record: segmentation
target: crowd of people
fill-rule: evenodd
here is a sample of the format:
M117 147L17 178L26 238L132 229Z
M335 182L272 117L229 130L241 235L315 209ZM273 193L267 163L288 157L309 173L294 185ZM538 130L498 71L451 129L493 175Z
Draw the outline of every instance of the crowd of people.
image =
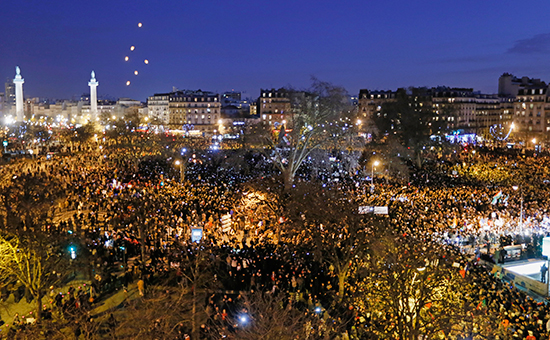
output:
M140 281L140 293L145 295L147 287L167 282L178 285L190 285L179 264L185 264L191 253L195 262L199 255L191 238L192 228L201 228L204 259L213 265L212 294L203 302L209 320L200 328L204 338L213 332L235 332L238 326L233 320L242 310L243 292L258 291L279 295L293 308L310 312L321 307L326 320L339 314L345 335L353 339L362 320L356 308L335 302L338 282L330 270L314 257L304 234L284 233L284 216L271 213L259 218L242 207L243 184L266 172L265 159L255 156L240 159L241 163L254 163L253 171L234 171L223 158L208 152L186 155L186 175L183 179L172 158L153 147L120 147L115 145L108 149L92 149L87 152L19 160L1 166L2 223L26 231L40 229L62 234L70 233L84 241L78 255L86 259L83 270L90 281L89 289L79 294L67 294L60 302L58 296L52 297L53 305L66 311L65 304L89 307L89 301L117 288L123 289L134 281ZM536 300L492 274L477 260L483 247L489 262L495 251L511 243L531 245L532 256L538 255L537 235L546 235L549 231L547 176L550 168L550 156L529 155L467 150L447 157L433 157L405 183L390 178L378 179L373 187L358 172L324 185L365 206L388 206L388 220L406 233L445 245L448 255L469 268L466 273L471 293L470 301L483 301L479 308L495 319L494 338L527 337L531 332L538 340L549 336L550 307L541 299ZM11 292L21 298L21 286L3 283L2 298ZM467 257L465 249L471 249L472 257ZM275 227L283 229L280 235L274 231ZM465 340L476 334L464 334Z

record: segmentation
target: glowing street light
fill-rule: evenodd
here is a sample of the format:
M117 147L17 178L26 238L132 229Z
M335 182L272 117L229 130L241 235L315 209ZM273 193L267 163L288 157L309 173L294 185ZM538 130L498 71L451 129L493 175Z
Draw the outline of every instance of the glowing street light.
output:
M248 323L249 319L247 315L241 315L239 318L239 320L242 325L246 325Z
M523 193L521 189L521 186L512 186L512 189L515 191L520 190L521 197L520 210L520 228L522 228L523 222L522 224L523 214Z
M374 168L380 164L379 161L375 161L372 163L371 180L371 186L374 186Z
M179 160L176 160L175 163L176 166L179 166L180 170L180 182L183 182L184 180L184 170L183 165L184 167L184 162Z

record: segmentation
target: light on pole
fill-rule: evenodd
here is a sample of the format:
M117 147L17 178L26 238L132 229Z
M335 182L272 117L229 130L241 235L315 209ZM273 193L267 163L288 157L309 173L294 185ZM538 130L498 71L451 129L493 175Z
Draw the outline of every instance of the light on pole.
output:
M374 186L374 168L380 164L379 161L375 161L372 163L371 180L371 186Z
M176 165L180 167L180 182L183 182L184 178L184 174L183 165L184 162L179 160L176 160L175 162L175 166Z
M517 191L519 188L521 196L520 207L520 229L522 229L523 221L523 194L521 188L521 186L512 186L513 190Z

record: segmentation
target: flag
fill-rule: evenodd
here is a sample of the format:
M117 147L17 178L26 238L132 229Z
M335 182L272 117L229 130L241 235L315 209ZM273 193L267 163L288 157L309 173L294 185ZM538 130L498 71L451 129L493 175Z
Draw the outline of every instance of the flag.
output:
M461 276L464 278L465 278L466 271L465 270L461 270L459 271Z
M484 300L480 301L476 308L478 310L479 310L483 307L486 307L486 299L482 299Z
M502 196L503 194L501 189L493 198L491 203L492 205L496 205L498 202L498 201Z
M507 195L500 201L504 204L507 205L509 197L509 195Z

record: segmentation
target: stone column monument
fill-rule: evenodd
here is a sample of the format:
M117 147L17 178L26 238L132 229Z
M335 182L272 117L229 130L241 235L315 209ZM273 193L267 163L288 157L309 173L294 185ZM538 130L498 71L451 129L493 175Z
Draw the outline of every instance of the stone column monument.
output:
M24 120L24 107L23 90L23 86L24 80L21 75L19 66L16 66L16 74L15 78L13 81L14 85L15 83L16 91L16 121L19 122L23 122Z
M91 118L94 123L97 119L97 87L99 84L96 79L95 77L95 73L93 70L91 73L91 78L88 84L90 88L90 103Z

